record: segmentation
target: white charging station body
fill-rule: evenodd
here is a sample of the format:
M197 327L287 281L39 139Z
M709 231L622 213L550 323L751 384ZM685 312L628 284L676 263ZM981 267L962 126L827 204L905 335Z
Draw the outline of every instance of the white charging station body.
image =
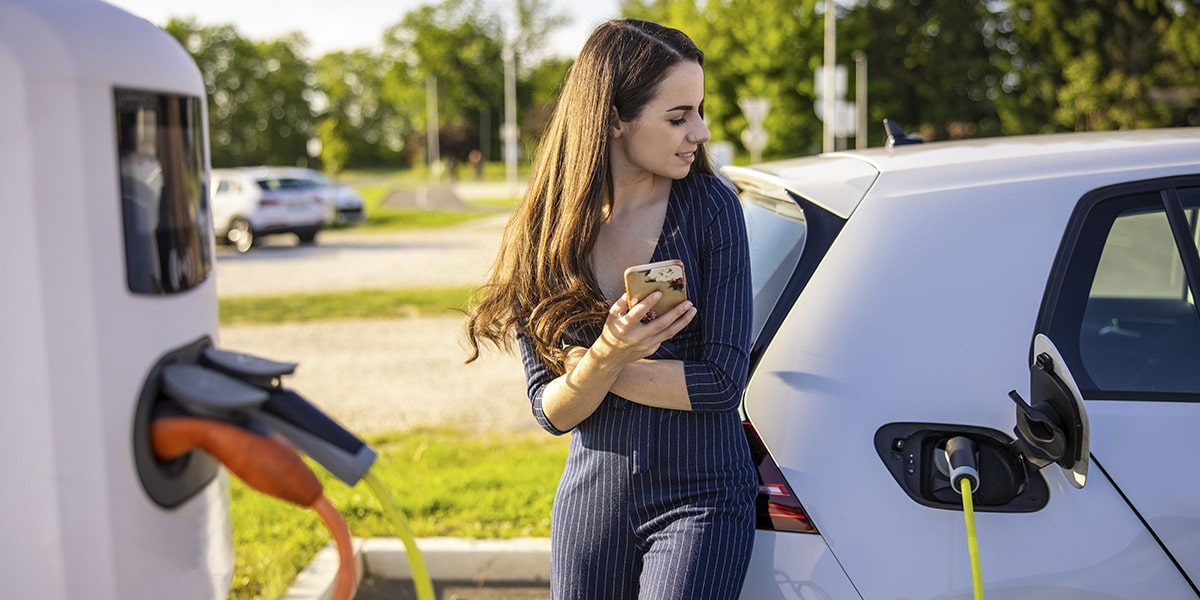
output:
M119 600L173 598L226 598L233 564L226 475L211 476L179 505L166 509L146 495L133 460L134 413L149 373L167 351L217 337L217 308L212 237L207 204L208 155L204 84L194 61L172 37L150 23L97 0L0 0L0 204L3 208L0 259L0 445L10 490L0 495L0 579L6 598Z

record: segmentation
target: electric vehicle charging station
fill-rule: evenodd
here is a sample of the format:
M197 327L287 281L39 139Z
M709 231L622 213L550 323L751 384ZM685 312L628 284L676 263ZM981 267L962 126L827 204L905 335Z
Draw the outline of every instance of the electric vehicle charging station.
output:
M14 489L0 499L1 578L5 597L58 599L223 598L228 594L233 564L226 478L208 456L191 456L158 477L178 504L168 509L148 495L135 455L135 416L150 374L166 356L181 357L215 341L218 324L212 237L207 204L208 151L204 84L194 62L173 38L150 23L97 0L0 0L0 181L4 187L5 231L0 237L0 264L4 293L0 295L0 372L7 415L0 421L0 445Z
M8 232L0 237L0 270L6 289L0 297L0 370L7 416L0 420L0 448L9 459L14 491L1 497L0 580L12 598L91 599L226 598L234 572L228 489L221 462L257 490L317 511L335 537L342 562L335 594L348 599L355 586L349 531L296 450L302 451L351 487L373 466L374 451L280 381L297 366L217 349L217 301L208 185L209 163L204 83L190 55L165 30L98 0L0 0L0 182L4 182Z
M333 534L342 560L335 594L348 599L355 586L349 531L296 451L300 450L351 487L364 477L377 456L372 449L280 382L297 366L218 349L213 235L208 192L209 165L204 83L193 60L170 35L146 21L97 0L0 0L0 181L6 186L7 231L0 238L0 269L6 290L0 297L0 368L7 416L0 420L0 449L8 458L15 491L0 498L1 572L5 597L60 599L225 598L234 572L225 465L260 491L318 512Z

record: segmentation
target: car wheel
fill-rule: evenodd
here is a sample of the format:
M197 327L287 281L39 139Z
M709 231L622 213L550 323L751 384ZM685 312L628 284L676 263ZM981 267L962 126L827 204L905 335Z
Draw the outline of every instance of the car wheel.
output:
M305 231L301 231L296 233L300 244L309 245L315 244L316 239L318 232L317 230L307 230Z
M226 240L238 253L245 253L254 245L254 234L250 226L249 222L241 218L237 218L232 221L226 234Z

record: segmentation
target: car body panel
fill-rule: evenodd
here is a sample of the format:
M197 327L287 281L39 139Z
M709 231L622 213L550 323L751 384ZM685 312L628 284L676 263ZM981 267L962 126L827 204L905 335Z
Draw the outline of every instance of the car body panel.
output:
M279 175L313 182L319 189L319 193L325 203L327 212L326 217L327 223L354 223L364 221L366 216L363 197L352 187L329 180L324 174L317 170L300 167L273 167L272 171Z
M874 183L879 172L873 164L857 156L830 154L758 165L753 169L738 167L728 167L724 169L726 175L740 179L745 184L756 183L760 191L775 196L774 188L783 189L799 177L803 178L805 197L842 218L848 217Z
M800 535L789 533L759 532L755 539L751 567L741 597L766 600L852 599L860 597L821 537L817 535Z
M1195 437L1200 428L1200 405L1188 402L1165 402L1147 406L1145 401L1093 401L1088 404L1095 460L1103 470L1119 487L1193 580L1200 578L1200 490L1200 463L1196 459ZM1156 464L1161 468L1150 468Z
M1097 188L1122 182L1198 172L1200 133L1193 129L1094 135L1038 136L874 150L853 154L880 170L864 198L854 202L820 202L849 216L807 283L755 367L743 407L829 548L862 598L946 598L971 596L971 578L962 512L925 507L909 498L889 473L872 444L874 434L884 424L911 421L968 425L1012 432L1015 409L1006 392L1014 389L1029 397L1031 338L1063 234L1081 197ZM977 513L983 580L989 598L1195 598L1194 590L1120 492L1125 491L1094 470L1083 490L1072 488L1057 467L1042 470L1051 494L1044 509L1029 513ZM1106 422L1115 404L1091 404L1093 457L1124 473L1149 459ZM808 182L824 178L816 160L770 162L761 184L812 199ZM788 572L807 559L778 553L752 558L752 573ZM1167 520L1197 515L1196 504L1165 501L1159 511ZM1177 541L1195 558L1195 526L1184 522ZM725 170L745 190L753 169ZM1178 426L1181 444L1195 404L1175 409L1188 418ZM1186 493L1200 479L1184 470ZM804 534L763 533L773 538ZM770 570L756 561L774 560ZM1133 414L1152 408L1144 403Z

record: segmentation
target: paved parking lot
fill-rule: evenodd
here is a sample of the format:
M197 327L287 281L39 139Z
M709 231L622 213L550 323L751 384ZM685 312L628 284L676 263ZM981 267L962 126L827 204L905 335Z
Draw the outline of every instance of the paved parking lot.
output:
M352 430L363 434L426 425L453 424L475 429L532 430L537 426L530 415L519 358L493 351L470 365L462 364L467 355L461 317L433 317L225 327L220 330L220 347L274 359L300 363L297 373L284 382ZM216 272L218 293L221 297L346 289L473 285L482 283L495 253L506 216L500 215L449 229L403 233L365 234L350 230L322 232L316 246L297 246L293 236L284 236L242 255L219 249Z

